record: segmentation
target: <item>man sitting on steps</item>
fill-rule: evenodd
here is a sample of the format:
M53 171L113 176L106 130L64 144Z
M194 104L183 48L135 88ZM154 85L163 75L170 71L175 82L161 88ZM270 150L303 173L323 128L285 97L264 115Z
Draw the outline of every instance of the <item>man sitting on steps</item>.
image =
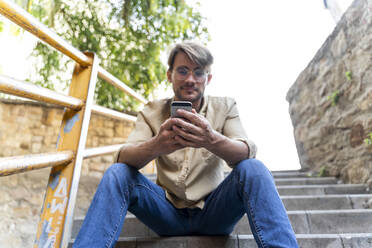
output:
M128 210L157 234L163 236L202 235L229 235L243 215L247 214L252 232L259 247L298 247L295 236L284 207L279 196L272 176L264 164L255 159L256 149L254 143L247 138L239 118L236 103L232 98L204 96L204 89L212 80L211 67L214 59L208 49L196 43L186 42L175 46L169 55L167 77L173 86L174 98L149 102L138 115L135 129L129 137L126 145L121 148L116 161L105 173L99 185L80 231L74 243L74 247L113 247L119 236ZM156 159L157 171L156 185L137 171L154 159ZM170 118L170 106L172 101L188 101L192 103L192 112L178 109L177 113L181 118ZM233 168L232 172L224 179L224 161Z

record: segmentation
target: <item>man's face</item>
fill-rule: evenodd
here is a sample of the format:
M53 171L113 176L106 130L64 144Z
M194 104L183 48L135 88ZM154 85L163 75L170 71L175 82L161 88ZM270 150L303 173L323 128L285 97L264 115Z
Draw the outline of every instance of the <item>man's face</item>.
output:
M185 53L179 52L174 59L173 70L167 72L168 81L172 83L175 96L175 100L180 101L189 101L193 103L200 101L203 97L206 85L208 84L212 77L212 75L208 74L205 70L198 65L194 63L189 59Z

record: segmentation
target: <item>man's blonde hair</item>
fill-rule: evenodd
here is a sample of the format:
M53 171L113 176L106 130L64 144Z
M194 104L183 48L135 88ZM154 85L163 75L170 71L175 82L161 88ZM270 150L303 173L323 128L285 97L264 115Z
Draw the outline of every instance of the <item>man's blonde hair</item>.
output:
M176 55L180 52L181 52L185 53L190 60L204 69L210 70L210 67L213 63L213 57L210 51L205 47L195 42L185 42L177 44L176 44L174 48L172 49L168 58L168 66L169 66L168 70L171 71L173 70L173 66Z

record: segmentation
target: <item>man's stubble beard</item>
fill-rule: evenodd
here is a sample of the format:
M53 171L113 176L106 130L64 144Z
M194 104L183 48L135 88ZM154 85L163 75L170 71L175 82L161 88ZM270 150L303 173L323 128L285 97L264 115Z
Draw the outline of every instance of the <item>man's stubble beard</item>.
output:
M175 91L175 95L177 98L178 99L182 101L189 101L193 103L198 101L198 100L202 99L202 98L204 94L204 92L201 92L198 88L197 90L198 94L194 97L190 99L191 98L183 98L181 93L181 89L179 89Z

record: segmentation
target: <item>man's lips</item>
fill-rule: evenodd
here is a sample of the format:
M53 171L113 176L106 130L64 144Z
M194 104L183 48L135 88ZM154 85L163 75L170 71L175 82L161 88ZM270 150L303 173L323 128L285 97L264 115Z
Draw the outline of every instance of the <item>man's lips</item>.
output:
M183 86L182 88L181 86L181 90L192 91L196 91L198 90L194 87L187 87Z

